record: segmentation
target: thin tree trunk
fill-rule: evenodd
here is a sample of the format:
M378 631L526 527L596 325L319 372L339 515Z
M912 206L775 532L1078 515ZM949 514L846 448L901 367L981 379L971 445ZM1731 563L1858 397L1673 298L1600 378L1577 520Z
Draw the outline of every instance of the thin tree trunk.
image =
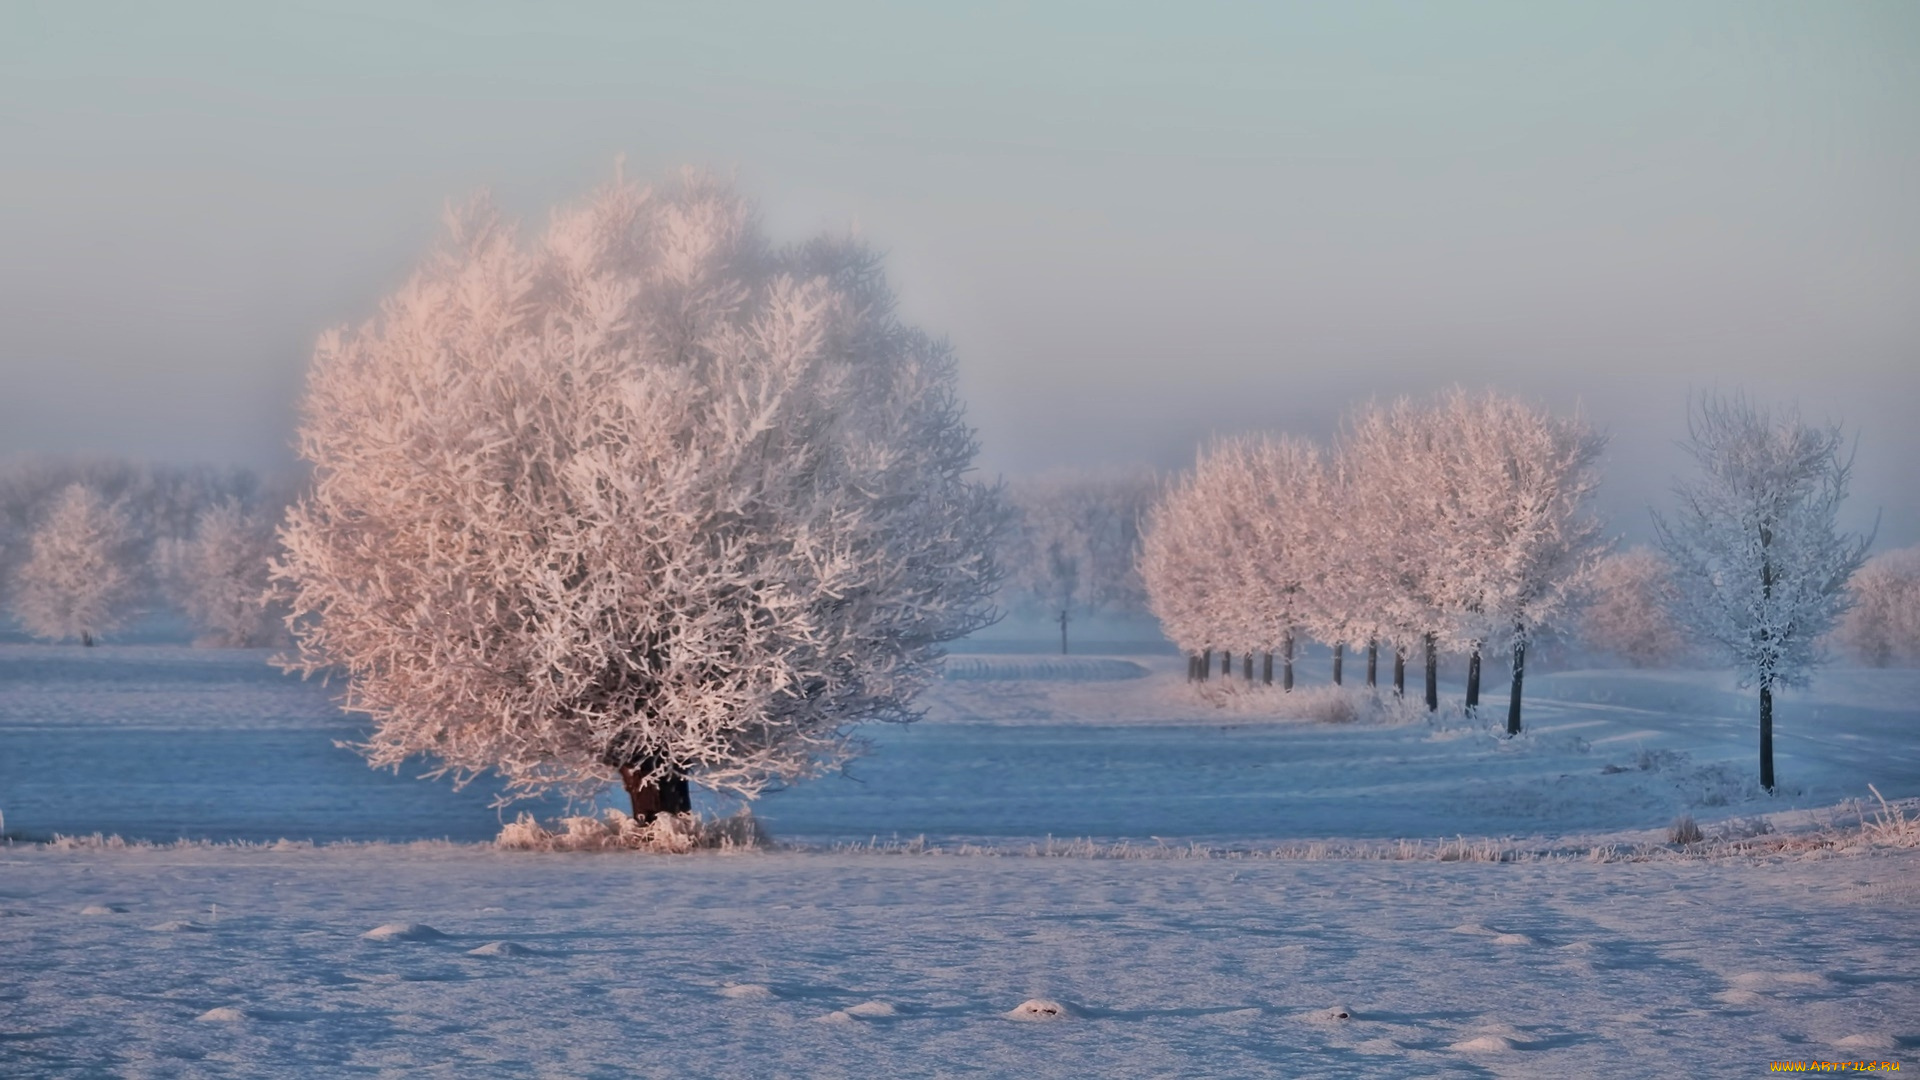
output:
M1212 649L1203 650L1201 655L1200 676L1200 681L1205 682L1209 680L1211 675Z
M1273 656L1271 652L1263 653L1262 678L1263 685L1270 686L1273 681Z
M1187 681L1191 683L1197 681L1197 676L1198 658L1196 654L1189 654L1188 661Z
M1394 659L1393 678L1394 692L1397 697L1404 697L1405 687L1405 678L1406 656L1405 650L1396 643L1394 653Z
M661 766L655 758L646 758L633 765L620 767L620 775L630 799L632 814L636 821L650 824L661 814L691 813L690 787L684 770L672 765Z
M1366 685L1370 688L1377 688L1377 674L1379 647L1377 639L1370 638L1368 644L1366 670Z
M1525 666L1526 646L1524 638L1518 638L1514 647L1512 676L1507 731L1510 736L1519 734L1522 729L1522 692Z
M1244 654L1243 661L1243 679L1250 685L1253 677L1253 655L1250 651Z
M1221 674L1224 679L1230 679L1233 673L1232 654L1230 649L1222 652L1222 663Z
M1068 655L1068 629L1069 615L1067 609L1062 609L1059 615L1058 620L1060 626L1061 644L1061 655Z
M1476 716L1480 698L1482 671L1481 642L1475 641L1472 646L1468 670L1465 700L1465 711L1468 716Z
M1436 712L1438 703L1437 668L1437 635L1430 631L1424 635L1425 697L1426 706L1429 712Z
M1282 689L1286 692L1291 692L1294 682L1294 638L1290 631L1283 638L1283 674Z
M1335 686L1340 686L1342 682L1342 671L1343 665L1344 643L1336 642L1333 649L1332 681Z
M1773 764L1772 733L1773 696L1770 677L1764 677L1760 684L1760 783L1769 793L1773 793L1775 781Z
M82 642L84 647L93 647L95 643L90 631L82 631Z

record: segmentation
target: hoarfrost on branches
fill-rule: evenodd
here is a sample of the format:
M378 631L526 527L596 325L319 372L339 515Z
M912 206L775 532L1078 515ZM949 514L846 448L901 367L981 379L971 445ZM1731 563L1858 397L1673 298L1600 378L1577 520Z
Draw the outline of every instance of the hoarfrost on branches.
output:
M344 669L347 705L375 721L363 751L377 767L426 753L459 780L497 769L512 796L595 793L618 773L640 809L649 791L668 812L688 780L745 795L837 765L858 749L850 724L908 718L947 641L985 625L997 576L991 549L1004 518L999 490L966 479L977 445L956 396L953 358L944 344L898 322L877 254L834 238L776 250L764 238L748 204L718 181L691 173L663 194L619 180L583 205L557 213L543 243L527 249L484 201L450 216L449 242L366 326L322 338L310 374L299 448L314 470L314 490L291 511L275 576L290 602L299 670Z
M1805 424L1792 410L1765 411L1741 397L1704 396L1690 415L1690 439L1683 445L1698 465L1698 476L1675 487L1679 505L1673 516L1653 514L1663 550L1675 567L1679 619L1699 639L1716 647L1736 669L1741 685L1760 687L1761 783L1770 790L1774 784L1771 744L1773 686L1805 686L1820 656L1815 645L1846 609L1846 584L1863 562L1871 537L1841 533L1837 526L1838 510L1847 493L1852 460L1842 455L1843 438L1838 426Z
M15 573L10 607L17 620L34 636L52 640L78 640L91 646L97 636L115 630L124 623L138 597L138 579L128 552L134 538L124 514L87 486L75 482L62 490L31 537L29 556Z

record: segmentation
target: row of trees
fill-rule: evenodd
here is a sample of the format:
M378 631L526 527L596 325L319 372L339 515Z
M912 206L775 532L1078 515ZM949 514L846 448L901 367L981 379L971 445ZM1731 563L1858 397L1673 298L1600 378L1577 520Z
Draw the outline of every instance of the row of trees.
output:
M183 469L115 461L30 460L12 462L0 472L0 585L8 610L27 632L48 640L75 640L90 645L148 607L167 604L185 613L206 644L233 646L261 645L275 638L280 618L266 597L276 522L285 499L247 470Z
M1149 516L1139 564L1151 606L1171 639L1194 658L1194 675L1205 677L1214 651L1240 655L1250 677L1253 654L1262 654L1262 680L1271 682L1273 654L1280 655L1282 687L1291 687L1294 644L1305 634L1330 644L1338 682L1348 647L1366 647L1368 680L1374 682L1381 649L1393 656L1395 689L1404 692L1406 661L1417 654L1425 664L1427 706L1438 708L1438 656L1455 649L1469 656L1467 708L1479 706L1481 655L1488 650L1510 651L1513 659L1507 728L1519 731L1526 650L1538 634L1566 617L1603 549L1598 521L1588 511L1604 439L1576 418L1557 417L1515 398L1455 390L1423 402L1404 400L1364 409L1351 418L1332 452L1288 436L1230 438L1202 452L1193 471L1173 481Z

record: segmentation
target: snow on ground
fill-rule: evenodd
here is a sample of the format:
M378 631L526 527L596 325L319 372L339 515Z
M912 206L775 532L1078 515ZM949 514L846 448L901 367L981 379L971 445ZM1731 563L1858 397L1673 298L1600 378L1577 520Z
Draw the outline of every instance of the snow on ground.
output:
M262 1076L415 1071L449 1075L1526 1076L1760 1075L1774 1059L1920 1059L1920 853L1790 862L1528 863L1523 864L1120 860L802 852L676 857L514 854L467 846L69 851L17 846L0 852L0 1074L105 1073L128 1076ZM1035 1000L1065 1006L1058 1017L1008 1015Z
M0 1075L242 1076L395 1071L531 1075L1748 1075L1780 1060L1920 1057L1920 852L1598 863L1569 858L1517 863L1306 861L1254 857L1302 841L1515 837L1503 846L1573 851L1604 842L1659 842L1676 813L1691 813L1712 834L1824 819L1872 783L1891 798L1920 795L1920 672L1834 672L1779 706L1780 797L1755 791L1752 703L1713 672L1567 672L1530 679L1527 735L1506 741L1481 722L1388 708L1356 723L1322 723L1332 692L1310 684L1292 699L1215 684L1197 696L1178 657L1128 654L1123 667L1022 655L972 655L974 674L935 686L926 723L873 730L874 751L842 775L766 796L755 809L786 850L679 857L513 853L470 842L75 849L24 841L94 831L153 840L488 840L500 829L489 791L373 772L337 743L358 733L320 686L280 677L258 653L142 645L78 649L0 644L0 810L15 841L0 857ZM1114 852L1045 838L1117 841L1153 858L1029 858L1020 851Z

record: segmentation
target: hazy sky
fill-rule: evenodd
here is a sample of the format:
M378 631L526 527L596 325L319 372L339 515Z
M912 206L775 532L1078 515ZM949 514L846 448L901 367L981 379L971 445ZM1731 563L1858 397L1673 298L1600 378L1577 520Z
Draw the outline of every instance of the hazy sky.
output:
M1920 4L1814 3L1159 5L820 4L116 4L12 0L0 26L0 453L105 451L178 461L283 463L308 350L321 328L366 318L432 240L443 200L486 187L530 223L605 179L618 153L642 176L693 163L734 173L781 237L853 223L885 249L908 316L954 341L989 471L1135 462L1179 467L1207 436L1272 426L1322 436L1354 402L1441 387L1497 385L1584 413L1614 433L1605 508L1630 538L1671 482L1689 389L1743 389L1859 432L1855 509L1884 512L1880 547L1920 541Z

